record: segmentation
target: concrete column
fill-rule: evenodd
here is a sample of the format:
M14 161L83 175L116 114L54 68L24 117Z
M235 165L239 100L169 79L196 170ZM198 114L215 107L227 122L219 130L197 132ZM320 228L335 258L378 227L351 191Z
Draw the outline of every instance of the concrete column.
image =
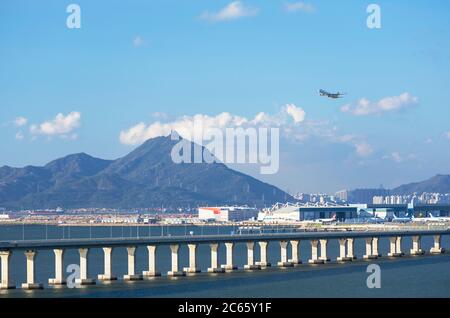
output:
M378 256L374 254L372 250L373 244L373 238L367 238L365 239L366 243L365 245L366 247L366 254L362 257L365 259L374 259L378 258Z
M142 275L136 274L135 267L136 269L135 262L135 257L136 247L132 246L133 247L127 247L128 261L128 274L123 277L125 281L131 281L142 280Z
M320 239L321 254L320 259L324 261L325 262L329 262L330 260L327 256L327 246L328 240L326 239Z
M105 247L103 248L104 254L104 274L100 274L98 275L98 279L104 281L110 281L118 279L112 275L112 252L113 248L111 247Z
M64 277L64 271L63 260L64 250L62 249L54 249L55 259L55 278L53 278L49 279L49 285L65 285L66 281Z
M10 257L13 253L10 251L0 251L1 265L1 278L0 289L14 289L17 287L10 281L9 276L9 271Z
M397 253L397 237L391 237L389 238L390 242L390 252L388 254L389 257L399 257L402 255Z
M88 278L88 255L89 249L87 248L81 248L79 249L80 259L80 278L76 279L74 283L81 285L94 285L96 280Z
M372 241L372 254L377 257L381 257L382 256L379 252L378 250L378 246L379 238L378 237L374 237Z
M268 242L266 241L259 241L258 243L260 247L260 261L255 263L263 268L270 267L271 265L267 260L267 250Z
M26 260L27 275L27 279L26 283L22 283L22 288L25 289L42 289L43 285L35 282L35 270L34 261L37 254L37 252L33 250L28 250L25 252Z
M225 242L226 250L226 264L221 266L226 271L230 271L237 270L237 266L234 266L233 263L233 255L234 243L232 242L227 242L226 244Z
M199 273L202 271L200 269L196 267L197 259L196 252L197 244L188 244L189 254L189 267L186 267L182 270L188 274L194 274Z
M412 249L410 250L410 254L413 255L423 255L424 253L424 252L421 248L421 237L419 236L413 236L412 239Z
M291 259L288 261L294 265L302 264L302 262L300 258L299 247L300 241L296 240L292 240L290 241L291 247Z
M209 273L222 273L226 271L221 267L219 267L218 262L218 250L219 244L217 243L212 243L211 245L210 243L211 253L211 267L207 269Z
M149 263L148 271L143 271L143 276L146 277L152 277L161 276L161 273L156 271L156 254L157 246L155 245L149 245L148 247L147 245L148 253L148 265Z
M340 255L337 259L338 262L348 262L353 260L352 257L348 257L347 255L347 251L346 247L347 243L347 239L343 238L342 238L337 241L339 241L340 251Z
M179 245L177 244L172 244L174 245L170 245L171 253L171 271L168 272L168 276L174 276L172 277L179 276L185 276L185 273L181 271L178 270L178 255Z
M396 242L396 252L399 256L403 256L405 254L402 251L401 245L402 237L400 236L398 236Z
M347 241L347 258L352 258L350 259L354 260L358 258L354 255L354 239L352 238L348 238Z
M445 249L441 247L441 236L439 235L435 235L434 238L434 246L431 248L430 253L433 254L440 254L444 253Z
M319 241L317 240L311 240L311 248L312 246L311 258L309 261L309 263L314 264L324 264L324 261L318 257L318 249Z
M287 257L287 248L288 242L286 241L280 241L280 250L281 254L280 257L280 261L278 262L278 266L281 267L292 267L293 265L293 264L288 262Z
M254 242L247 242L247 263L244 267L244 269L249 270L257 270L261 269L260 265L256 265L254 262Z

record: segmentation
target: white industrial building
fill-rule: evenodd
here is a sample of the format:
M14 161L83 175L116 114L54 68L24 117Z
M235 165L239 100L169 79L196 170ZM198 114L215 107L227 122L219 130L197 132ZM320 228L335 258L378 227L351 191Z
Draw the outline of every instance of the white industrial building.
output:
M278 203L269 209L264 210L259 213L258 218L259 221L270 222L286 222L311 221L319 219L328 219L335 216L337 220L341 220L341 221L357 217L357 208L345 205L341 205L329 203L317 203L313 204L309 203L305 204L299 203L293 204L289 203L283 204Z
M221 207L198 207L198 219L205 221L228 222L236 222L250 220L258 218L258 211L256 208L252 208L245 206L225 206Z

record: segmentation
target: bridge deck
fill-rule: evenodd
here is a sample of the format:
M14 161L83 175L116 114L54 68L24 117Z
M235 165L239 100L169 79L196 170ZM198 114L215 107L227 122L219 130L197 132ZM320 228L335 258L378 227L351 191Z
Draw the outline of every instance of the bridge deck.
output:
M299 240L324 239L357 238L402 236L400 237L415 236L450 235L450 229L445 230L420 230L386 231L363 231L321 232L268 233L258 234L218 235L190 236L169 236L130 238L102 238L62 239L11 241L0 241L0 250L52 249L57 248L84 248L115 247L135 246L144 245L158 245L181 244L195 243L200 244L231 242L266 241Z

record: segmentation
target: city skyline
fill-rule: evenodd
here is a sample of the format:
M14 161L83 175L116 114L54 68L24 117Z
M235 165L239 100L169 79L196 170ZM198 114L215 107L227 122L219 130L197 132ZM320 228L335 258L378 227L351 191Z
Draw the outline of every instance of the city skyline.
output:
M445 14L450 7L446 1L418 2L413 8L405 1L378 1L382 11L382 29L367 29L367 1L357 1L350 4L319 1L295 2L218 1L214 3L203 1L192 3L157 1L128 6L117 1L100 2L76 1L81 9L81 29L67 29L66 3L50 3L44 7L29 1L0 4L0 67L4 70L0 75L0 141L6 150L0 157L0 166L42 165L58 157L81 152L105 159L116 159L129 152L147 138L158 136L192 121L197 114L216 127L237 126L243 121L259 128L264 121L281 128L279 173L272 175L261 175L253 166L229 165L236 169L291 192L335 192L339 190L382 185L390 188L406 183L423 180L438 174L449 174L450 127L446 119L450 117L448 83L450 45L440 39L450 36L450 24ZM329 100L318 95L319 88L349 93L339 100Z

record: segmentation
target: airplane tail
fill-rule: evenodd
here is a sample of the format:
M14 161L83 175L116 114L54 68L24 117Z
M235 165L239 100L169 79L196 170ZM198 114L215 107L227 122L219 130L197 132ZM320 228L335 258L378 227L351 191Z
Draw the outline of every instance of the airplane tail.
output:
M337 217L335 213L332 217L332 221L336 221Z

